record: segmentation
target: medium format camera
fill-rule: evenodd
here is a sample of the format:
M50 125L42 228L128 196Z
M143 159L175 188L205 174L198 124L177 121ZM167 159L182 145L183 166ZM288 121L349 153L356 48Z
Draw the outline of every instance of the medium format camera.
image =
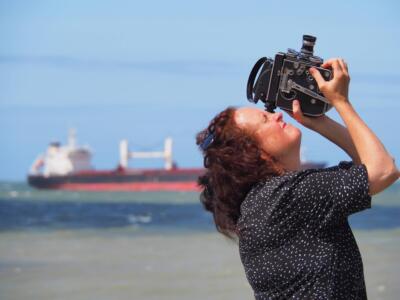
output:
M247 85L247 97L250 102L256 103L260 100L265 103L265 107L267 111L272 112L278 107L287 111L292 111L292 101L296 99L300 101L300 106L304 115L315 117L325 114L332 107L329 102L320 91L317 83L313 77L309 72L309 67L315 67L328 82L332 77L332 72L331 70L320 67L323 62L322 58L313 55L316 37L308 35L303 35L303 44L300 52L290 49L285 53L281 52L277 53L274 60L270 58L264 57L260 58L254 66L250 73Z

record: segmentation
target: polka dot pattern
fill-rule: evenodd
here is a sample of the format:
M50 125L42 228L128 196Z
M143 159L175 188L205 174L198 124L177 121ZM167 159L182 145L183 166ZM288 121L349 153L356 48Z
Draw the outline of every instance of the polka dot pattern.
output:
M336 166L327 168L292 171L256 184L247 195L241 206L241 214L237 224L239 229L239 252L247 278L257 299L367 299L361 256L347 219L349 215L371 207L371 198L368 194L368 175L365 165L355 165L351 162L342 161Z

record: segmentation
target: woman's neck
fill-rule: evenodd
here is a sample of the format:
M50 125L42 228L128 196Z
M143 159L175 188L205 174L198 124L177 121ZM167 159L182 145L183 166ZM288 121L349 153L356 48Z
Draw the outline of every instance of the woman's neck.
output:
M298 153L294 154L288 155L286 157L282 158L279 159L284 169L290 171L297 171L301 170L301 165L300 154Z

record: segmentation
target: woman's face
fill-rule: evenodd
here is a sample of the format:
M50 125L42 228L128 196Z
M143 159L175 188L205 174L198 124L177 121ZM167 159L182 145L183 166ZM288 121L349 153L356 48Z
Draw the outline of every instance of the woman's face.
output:
M234 119L239 127L249 131L249 132L253 133L264 151L278 159L286 157L295 153L299 153L301 140L301 131L296 127L283 121L282 112L276 113L270 113L259 109L247 107L237 109L235 112Z

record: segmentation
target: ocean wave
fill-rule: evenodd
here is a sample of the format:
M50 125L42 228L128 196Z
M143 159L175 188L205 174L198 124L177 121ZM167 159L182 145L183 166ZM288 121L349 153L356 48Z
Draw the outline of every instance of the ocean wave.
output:
M140 223L150 223L152 221L152 217L149 215L128 215L127 218L129 223L135 224Z

